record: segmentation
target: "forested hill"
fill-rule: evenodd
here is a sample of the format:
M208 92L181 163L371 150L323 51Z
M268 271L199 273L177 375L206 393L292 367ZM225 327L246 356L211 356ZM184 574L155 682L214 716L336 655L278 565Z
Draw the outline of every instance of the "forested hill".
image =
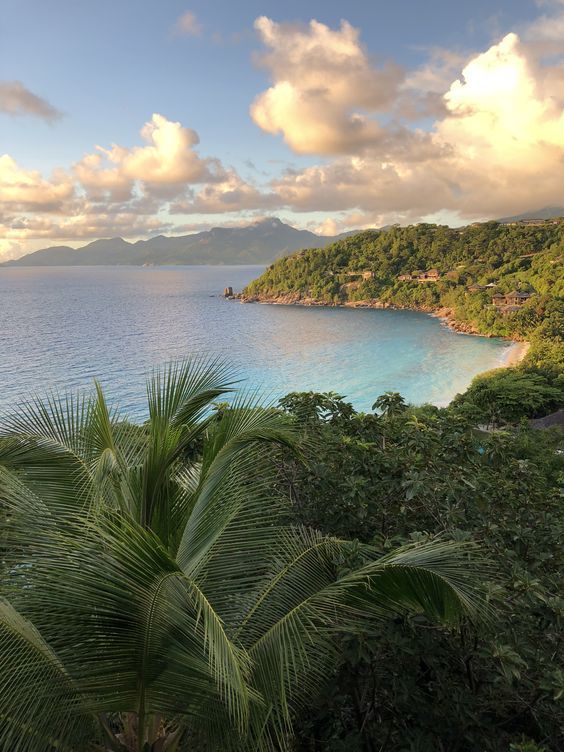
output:
M101 265L186 264L266 264L279 256L301 247L314 247L324 245L336 239L317 235L306 230L299 230L282 222L277 217L269 217L242 227L217 227L207 231L178 237L159 236L131 243L121 238L99 239L79 249L62 246L47 248L29 254L19 259L7 262L5 266L43 266L66 265L78 266Z
M279 260L247 288L249 293L282 294L291 292L329 302L342 302L349 297L348 288L343 289L342 275L347 272L372 271L374 278L355 291L355 297L380 298L384 292L405 290L406 284L397 279L401 275L437 268L442 277L437 286L412 285L413 290L419 290L430 303L438 301L438 292L466 285L499 282L501 289L518 285L531 286L539 293L561 294L564 287L561 262L564 252L564 221L536 225L503 225L493 222L458 229L427 224L405 227L395 227L384 230L369 230L338 241L324 248L301 251ZM553 289L560 281L560 290Z
M341 240L321 249L305 250L278 260L244 290L242 298L302 303L351 304L408 307L431 311L446 308L463 328L480 333L529 339L539 330L543 340L561 339L564 320L564 221L551 220L542 223L505 225L490 222L457 229L429 224L367 231ZM493 297L513 292L528 294L518 305L495 306Z

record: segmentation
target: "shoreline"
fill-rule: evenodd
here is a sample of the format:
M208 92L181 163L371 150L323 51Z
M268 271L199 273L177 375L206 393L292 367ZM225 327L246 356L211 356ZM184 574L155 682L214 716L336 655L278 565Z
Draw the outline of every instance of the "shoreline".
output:
M501 361L501 367L516 367L523 361L529 351L531 345L529 342L512 340L512 343L504 354Z
M530 348L530 343L507 337L485 334L478 331L469 323L457 321L453 316L452 308L443 308L400 306L375 300L349 301L342 303L327 303L311 298L301 298L297 293L291 293L273 298L262 296L245 297L241 292L231 297L243 304L256 303L270 305L283 305L308 307L351 308L389 310L410 310L415 312L424 313L440 320L443 325L458 334L503 340L511 343L500 359L500 368L511 367L516 367L524 360Z

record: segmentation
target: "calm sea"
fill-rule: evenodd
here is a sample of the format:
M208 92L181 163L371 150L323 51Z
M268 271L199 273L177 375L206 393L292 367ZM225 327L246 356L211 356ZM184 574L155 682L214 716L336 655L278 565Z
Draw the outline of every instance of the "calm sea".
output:
M457 334L444 327L438 319L411 311L360 310L259 305L224 300L220 293L227 284L238 290L261 273L263 267L184 267L0 268L0 409L32 394L90 386L97 377L110 395L135 418L143 415L145 374L155 365L201 353L219 354L230 360L250 386L260 388L272 398L294 390L337 391L361 409L368 409L378 395L389 389L401 392L410 402L444 404L468 385L474 375L499 365L509 345L505 342Z

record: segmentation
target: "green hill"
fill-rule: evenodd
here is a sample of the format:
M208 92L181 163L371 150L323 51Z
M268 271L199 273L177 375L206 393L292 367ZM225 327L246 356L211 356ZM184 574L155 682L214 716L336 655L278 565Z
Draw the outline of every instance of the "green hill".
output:
M131 243L121 238L99 239L77 249L66 246L51 247L28 254L19 259L7 262L5 266L70 266L167 264L263 264L301 247L317 247L338 239L320 236L306 230L299 230L282 222L277 217L269 217L242 227L217 227L210 230L189 235L174 237L160 236Z
M505 336L533 342L528 363L560 370L564 368L562 333L564 329L564 221L551 220L539 225L486 223L456 229L428 224L367 231L340 240L324 248L302 251L278 260L243 291L242 299L309 304L386 306L405 307L428 311L443 311L462 330L493 336ZM523 299L504 298L507 293L519 293ZM431 279L423 279L432 270ZM494 306L494 294L499 304Z

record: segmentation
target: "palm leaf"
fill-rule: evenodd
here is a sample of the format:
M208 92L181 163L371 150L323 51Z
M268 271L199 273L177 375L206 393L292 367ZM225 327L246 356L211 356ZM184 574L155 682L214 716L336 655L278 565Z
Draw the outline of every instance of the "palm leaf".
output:
M17 752L44 752L48 749L58 749L64 752L73 752L96 738L96 727L93 719L84 708L82 699L60 661L32 624L13 608L7 601L0 599L0 655L2 659L2 670L0 674L0 748Z

